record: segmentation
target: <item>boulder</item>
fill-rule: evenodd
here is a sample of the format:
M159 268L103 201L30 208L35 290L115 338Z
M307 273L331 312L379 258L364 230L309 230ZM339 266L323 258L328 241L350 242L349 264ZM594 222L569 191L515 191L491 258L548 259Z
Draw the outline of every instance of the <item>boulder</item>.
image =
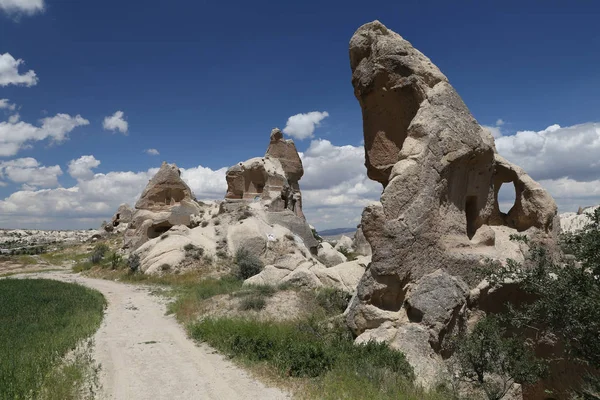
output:
M175 164L170 164L163 162L159 170L149 182L136 203L134 208L144 210L161 211L179 203L184 199L191 200L195 199L188 185L181 179L181 173Z
M318 247L317 259L327 267L332 267L339 264L346 262L347 260L346 256L341 253L335 249L327 242L322 242Z
M376 20L360 27L350 41L350 59L354 92L362 110L365 147L365 163L369 177L381 183L384 189L380 201L371 204L363 210L360 230L372 248L372 261L358 285L357 294L346 313L348 325L365 341L383 324L390 322L386 329L397 333L388 335L388 342L406 352L418 375L433 377L435 372L425 365L425 360L438 357L443 338L450 331L465 306L468 290L480 282L474 268L488 258L504 263L509 256L522 257L519 246L509 242L510 235L521 232L534 241L555 242L559 224L556 205L550 195L521 169L498 156L492 135L480 126L442 72L425 56L404 39ZM506 215L499 211L497 195L501 184L512 183L516 190L516 203Z
M353 247L356 254L364 256L371 256L372 253L370 244L365 237L361 226L359 225L355 233L353 241Z
M347 251L353 251L353 241L350 237L343 235L337 240L335 247L334 246L335 250L340 251L340 249Z
M331 287L344 291L353 295L356 293L356 289L370 261L370 257L360 257L353 261L344 262L333 267L315 270L315 274L324 286Z

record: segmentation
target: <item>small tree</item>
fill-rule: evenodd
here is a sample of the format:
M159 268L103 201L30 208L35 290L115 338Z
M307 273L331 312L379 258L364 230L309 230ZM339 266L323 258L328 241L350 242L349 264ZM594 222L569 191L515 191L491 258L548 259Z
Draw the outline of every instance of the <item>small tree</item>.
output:
M237 273L238 277L244 280L249 278L261 272L264 266L261 260L257 257L244 248L240 248L236 253L235 260L238 268Z
M459 381L467 382L482 390L488 399L493 400L502 399L516 383L535 383L546 372L544 363L535 358L534 354L526 345L523 339L508 335L506 330L497 318L493 316L488 316L479 321L471 333L455 339L455 355L458 366L457 371Z

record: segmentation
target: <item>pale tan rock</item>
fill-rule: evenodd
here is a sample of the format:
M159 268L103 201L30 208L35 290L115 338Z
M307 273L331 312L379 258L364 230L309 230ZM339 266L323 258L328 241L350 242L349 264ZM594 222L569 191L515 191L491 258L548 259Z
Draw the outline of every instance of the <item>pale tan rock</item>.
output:
M371 256L372 252L371 247L363 233L362 226L359 225L355 233L353 243L353 247L356 254L364 256Z
M337 288L353 295L356 293L356 289L361 278L364 274L366 268L370 261L370 257L360 257L358 259L339 264L333 267L316 270L314 273L323 284L324 286Z
M317 259L327 267L332 267L339 264L343 263L347 261L347 257L338 251L330 244L326 242L322 242L318 247Z
M168 164L164 161L159 170L156 174L149 182L135 205L135 209L153 210L160 211L177 204L185 199L192 200L193 196L190 188L180 177L181 173L175 164Z
M337 240L337 241L335 245L335 250L340 251L340 249L348 251L353 251L353 242L351 238L347 236L343 235Z

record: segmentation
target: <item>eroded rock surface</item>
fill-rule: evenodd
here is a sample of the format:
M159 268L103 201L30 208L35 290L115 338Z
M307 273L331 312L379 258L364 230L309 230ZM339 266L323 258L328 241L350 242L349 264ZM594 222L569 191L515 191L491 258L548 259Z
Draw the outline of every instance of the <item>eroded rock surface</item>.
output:
M146 186L135 206L135 211L131 217L131 221L125 234L124 247L131 250L135 250L150 239L158 237L176 225L192 226L192 216L200 212L200 206L195 200L189 187L180 177L180 172L176 165L163 162L159 170Z
M348 323L362 341L382 339L405 352L415 367L428 377L426 384L434 384L435 365L442 365L440 351L443 337L465 313L470 288L478 285L475 267L488 258L504 262L507 257L522 259L521 248L508 240L511 234L521 232L535 239L553 241L558 228L557 207L552 197L522 170L498 155L491 134L480 126L442 72L425 56L399 35L376 20L359 28L350 41L350 59L354 91L362 109L366 165L369 177L382 183L384 190L380 201L365 208L362 215L361 230L372 249L372 261L358 287L357 294L346 313ZM506 215L499 210L497 195L502 184L514 184L517 201Z

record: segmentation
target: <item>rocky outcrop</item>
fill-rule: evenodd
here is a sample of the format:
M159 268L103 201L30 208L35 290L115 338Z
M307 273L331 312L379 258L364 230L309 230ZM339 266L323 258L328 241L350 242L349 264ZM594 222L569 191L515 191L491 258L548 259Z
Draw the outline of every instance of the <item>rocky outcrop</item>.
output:
M301 237L307 247L316 254L318 243L314 237L302 211L302 198L298 181L300 180L304 172L302 163L293 141L284 139L281 131L276 128L271 131L269 146L264 157L253 158L235 165L228 169L226 176L228 188L225 196L226 202L234 202L239 201L260 203L263 208L267 212L266 217L270 224L277 224L285 227Z
M594 213L600 206L592 206L590 207L586 207L584 208L580 207L577 213L571 212L564 213L560 214L560 218L561 230L564 232L568 232L573 233L581 230L585 228L590 222L590 218Z
M194 215L200 211L200 207L193 197L191 189L180 177L180 172L176 165L163 162L159 170L146 186L135 206L135 211L131 217L131 222L125 232L124 248L134 250L150 239L158 237L176 225L191 226Z
M335 249L332 245L327 242L322 242L318 247L317 257L321 263L328 267L332 267L339 264L346 262L347 260L346 256Z
M226 174L228 187L225 199L259 200L265 203L269 211L275 212L289 210L299 217L303 218L301 193L298 182L304 173L302 163L292 140L285 140L281 131L276 128L271 133L269 146L264 157L251 159L229 168Z
M350 41L350 59L354 91L362 109L366 165L369 178L383 183L384 189L380 201L365 208L362 215L361 230L372 249L372 262L360 282L357 293L346 314L348 323L362 341L385 338L392 346L400 348L424 370L442 361L439 351L444 336L458 319L464 318L469 288L479 284L473 268L487 258L503 261L508 257L521 255L519 246L507 243L511 233L522 232L530 237L552 241L558 228L556 205L550 195L518 167L505 160L497 154L492 136L480 126L442 72L425 56L399 35L376 20L360 27ZM516 202L506 215L499 210L497 196L501 185L509 183L515 186ZM427 376L433 377L436 371L428 371ZM426 366L423 359L431 360Z
M372 253L370 244L365 237L360 224L355 233L353 241L353 247L356 254L364 256L371 256Z

